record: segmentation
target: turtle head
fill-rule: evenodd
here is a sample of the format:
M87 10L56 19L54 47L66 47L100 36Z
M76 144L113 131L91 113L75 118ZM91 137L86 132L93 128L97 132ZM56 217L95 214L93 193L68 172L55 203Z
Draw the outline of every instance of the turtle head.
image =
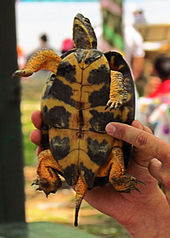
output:
M97 47L97 39L94 31L88 18L85 18L82 14L78 13L75 17L74 19L73 28L73 38L74 44L76 48L89 49L96 49Z

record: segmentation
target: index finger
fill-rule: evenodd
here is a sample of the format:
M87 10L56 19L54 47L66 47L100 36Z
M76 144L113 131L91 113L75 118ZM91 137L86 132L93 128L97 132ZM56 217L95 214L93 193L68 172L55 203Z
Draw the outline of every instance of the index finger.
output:
M133 145L137 148L151 156L155 158L156 158L162 162L170 164L170 145L157 137L149 133L129 125L121 123L111 122L113 123L109 123L106 127L106 132L110 135L118 139L120 139L128 143Z

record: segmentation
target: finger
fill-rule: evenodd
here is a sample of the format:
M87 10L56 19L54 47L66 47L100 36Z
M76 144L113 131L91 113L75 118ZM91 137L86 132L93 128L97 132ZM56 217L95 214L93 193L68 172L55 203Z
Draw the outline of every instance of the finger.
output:
M149 155L158 159L162 162L169 163L170 165L170 146L168 143L164 142L158 138L153 135L142 130L126 124L113 122L109 123L106 127L106 132L110 135L118 139L120 139L128 143L133 145L139 149L142 150Z
M166 166L156 159L154 159L150 162L149 169L149 170L152 176L158 180L158 181L162 183L161 184L162 189L164 192L166 196L166 198L169 204L170 204L170 167L166 167Z
M31 117L32 121L32 122L37 129L40 129L42 124L42 119L41 112L37 110L38 111L35 111L33 112Z
M150 128L146 126L145 126L137 120L135 120L132 122L132 126L139 129L143 130L151 134L152 134L152 132Z
M133 154L132 158L133 160L134 161L139 165L143 167L148 167L148 166L150 162L153 158L153 157L149 155L140 149L135 147L134 145L133 150ZM152 134L152 131L147 127L143 125L140 121L136 120L135 119L132 123L132 126L136 128L140 129L148 133Z
M139 129L144 130L144 128L143 124L138 121L139 120L135 120L132 122L132 126Z
M162 165L162 163L158 160L155 158L151 160L148 168L150 173L153 177L159 181L161 180L160 172Z
M41 144L41 131L38 129L36 129L32 131L30 135L30 138L31 142L32 142L37 145L40 146Z
M170 189L165 188L163 189L166 196L166 198L170 206Z
M162 163L156 159L154 159L150 162L149 169L149 170L152 176L154 177L164 185L164 187L165 187L170 190L170 165L168 166Z

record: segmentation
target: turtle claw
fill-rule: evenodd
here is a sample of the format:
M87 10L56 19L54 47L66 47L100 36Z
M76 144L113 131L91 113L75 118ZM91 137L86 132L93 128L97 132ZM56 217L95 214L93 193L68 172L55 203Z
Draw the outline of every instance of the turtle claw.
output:
M33 72L29 70L23 70L25 69L21 70L16 70L12 75L12 77L18 76L23 77L27 77L32 75L33 73Z
M41 191L43 190L39 187L35 189L37 190L35 191Z
M35 179L32 183L31 186L38 185L39 185L38 180L39 179Z
M140 193L142 192L136 187L133 189Z
M59 189L57 188L61 187L61 180L58 180L50 183L47 179L43 178L41 179L37 179L33 181L32 186L34 185L39 186L36 189L36 191L43 191L45 194L47 198L50 193L54 193Z
M128 174L126 174L118 178L112 178L111 182L116 191L127 193L129 193L134 190L135 190L140 193L142 192L135 186L138 184L144 184L144 183L138 180L134 177Z
M110 106L110 111L114 109L115 110L116 110L121 106L123 102L121 101L116 102L114 101L108 100L107 104L106 105L105 110L107 110Z
M106 105L105 109L106 111L109 107L109 105Z

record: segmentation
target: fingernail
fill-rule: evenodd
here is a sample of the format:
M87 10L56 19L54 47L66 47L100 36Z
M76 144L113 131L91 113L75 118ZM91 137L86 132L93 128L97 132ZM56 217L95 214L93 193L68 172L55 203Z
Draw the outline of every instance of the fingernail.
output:
M111 124L109 125L107 125L106 128L106 132L110 135L114 135L115 131L116 131L116 127Z

